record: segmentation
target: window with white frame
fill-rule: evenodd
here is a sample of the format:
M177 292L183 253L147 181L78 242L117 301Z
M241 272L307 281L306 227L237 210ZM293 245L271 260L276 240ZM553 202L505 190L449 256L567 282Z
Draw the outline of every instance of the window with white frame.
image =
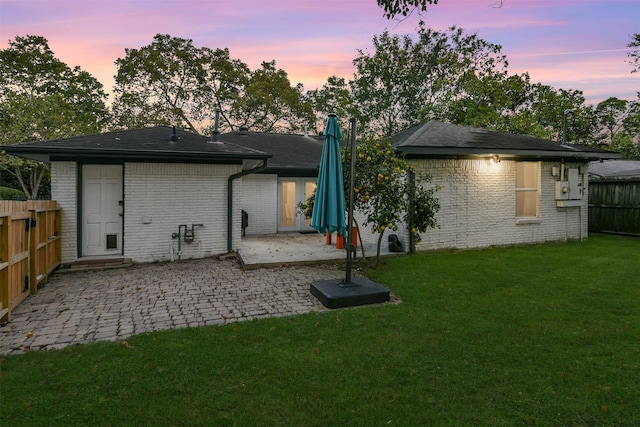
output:
M539 162L516 162L516 217L521 218L535 218L539 217L539 171L540 167Z

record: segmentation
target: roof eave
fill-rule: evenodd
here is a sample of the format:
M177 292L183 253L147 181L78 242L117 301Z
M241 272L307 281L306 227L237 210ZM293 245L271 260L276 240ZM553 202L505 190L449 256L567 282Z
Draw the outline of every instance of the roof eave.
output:
M140 150L113 150L106 149L102 150L73 148L64 148L16 146L5 146L0 148L5 153L36 160L48 162L60 158L81 157L87 159L92 158L96 159L147 160L170 160L174 162L181 160L189 161L200 160L204 162L218 161L223 162L249 160L267 160L273 156L265 153L221 153L199 152L164 151Z
M485 158L492 157L497 155L505 159L542 159L546 160L567 159L574 159L584 161L593 161L613 159L622 159L622 154L614 152L596 152L574 151L542 150L514 150L496 149L492 151L485 149L437 147L398 147L397 151L409 158Z

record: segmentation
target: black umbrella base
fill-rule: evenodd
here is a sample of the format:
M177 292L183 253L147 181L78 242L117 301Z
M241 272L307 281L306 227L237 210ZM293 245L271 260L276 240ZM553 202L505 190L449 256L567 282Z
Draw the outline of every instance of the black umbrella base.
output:
M331 309L379 303L390 301L390 293L388 289L364 277L353 277L348 284L343 280L337 279L312 282L310 289L311 294L321 301L324 306Z

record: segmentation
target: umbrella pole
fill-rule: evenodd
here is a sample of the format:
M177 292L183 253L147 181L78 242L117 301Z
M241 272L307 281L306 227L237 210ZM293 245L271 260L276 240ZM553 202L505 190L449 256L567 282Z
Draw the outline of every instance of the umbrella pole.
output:
M350 165L349 200L347 230L347 245L346 243L347 250L346 271L345 284L350 284L351 282L352 259L353 253L353 212L354 198L355 176L356 150L356 136L355 138L356 130L356 118L350 118L351 127L350 136L351 141L350 156L351 160Z
M372 281L365 277L351 277L353 249L353 224L356 146L355 142L356 120L351 118L351 160L349 190L348 223L346 233L348 237L347 243L346 279L334 279L311 282L310 289L311 294L320 300L324 306L331 309L345 307L386 302L390 300L390 291L383 286Z

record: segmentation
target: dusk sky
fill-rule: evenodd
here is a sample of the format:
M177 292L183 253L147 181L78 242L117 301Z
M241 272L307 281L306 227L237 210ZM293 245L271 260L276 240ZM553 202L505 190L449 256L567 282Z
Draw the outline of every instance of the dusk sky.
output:
M632 66L627 61L627 46L634 33L640 33L640 0L506 0L501 8L491 7L495 0L441 0L419 16L415 14L404 20L387 20L374 0L35 0L0 0L0 48L4 49L15 36L43 35L56 56L71 67L78 65L102 82L106 91L111 92L116 72L115 60L125 56L125 48L138 48L150 44L155 34L161 33L193 40L195 47L228 48L232 59L239 59L255 70L264 61L275 60L277 67L286 71L292 84L302 83L306 90L318 88L333 74L350 80L355 70L351 63L361 49L372 53L372 37L383 33L386 29L395 34L413 34L420 18L431 28L442 31L455 24L489 42L500 45L509 62L509 74L529 72L532 82L539 82L560 89L583 90L588 104L595 104L611 96L636 101L640 85L640 72L631 74Z

